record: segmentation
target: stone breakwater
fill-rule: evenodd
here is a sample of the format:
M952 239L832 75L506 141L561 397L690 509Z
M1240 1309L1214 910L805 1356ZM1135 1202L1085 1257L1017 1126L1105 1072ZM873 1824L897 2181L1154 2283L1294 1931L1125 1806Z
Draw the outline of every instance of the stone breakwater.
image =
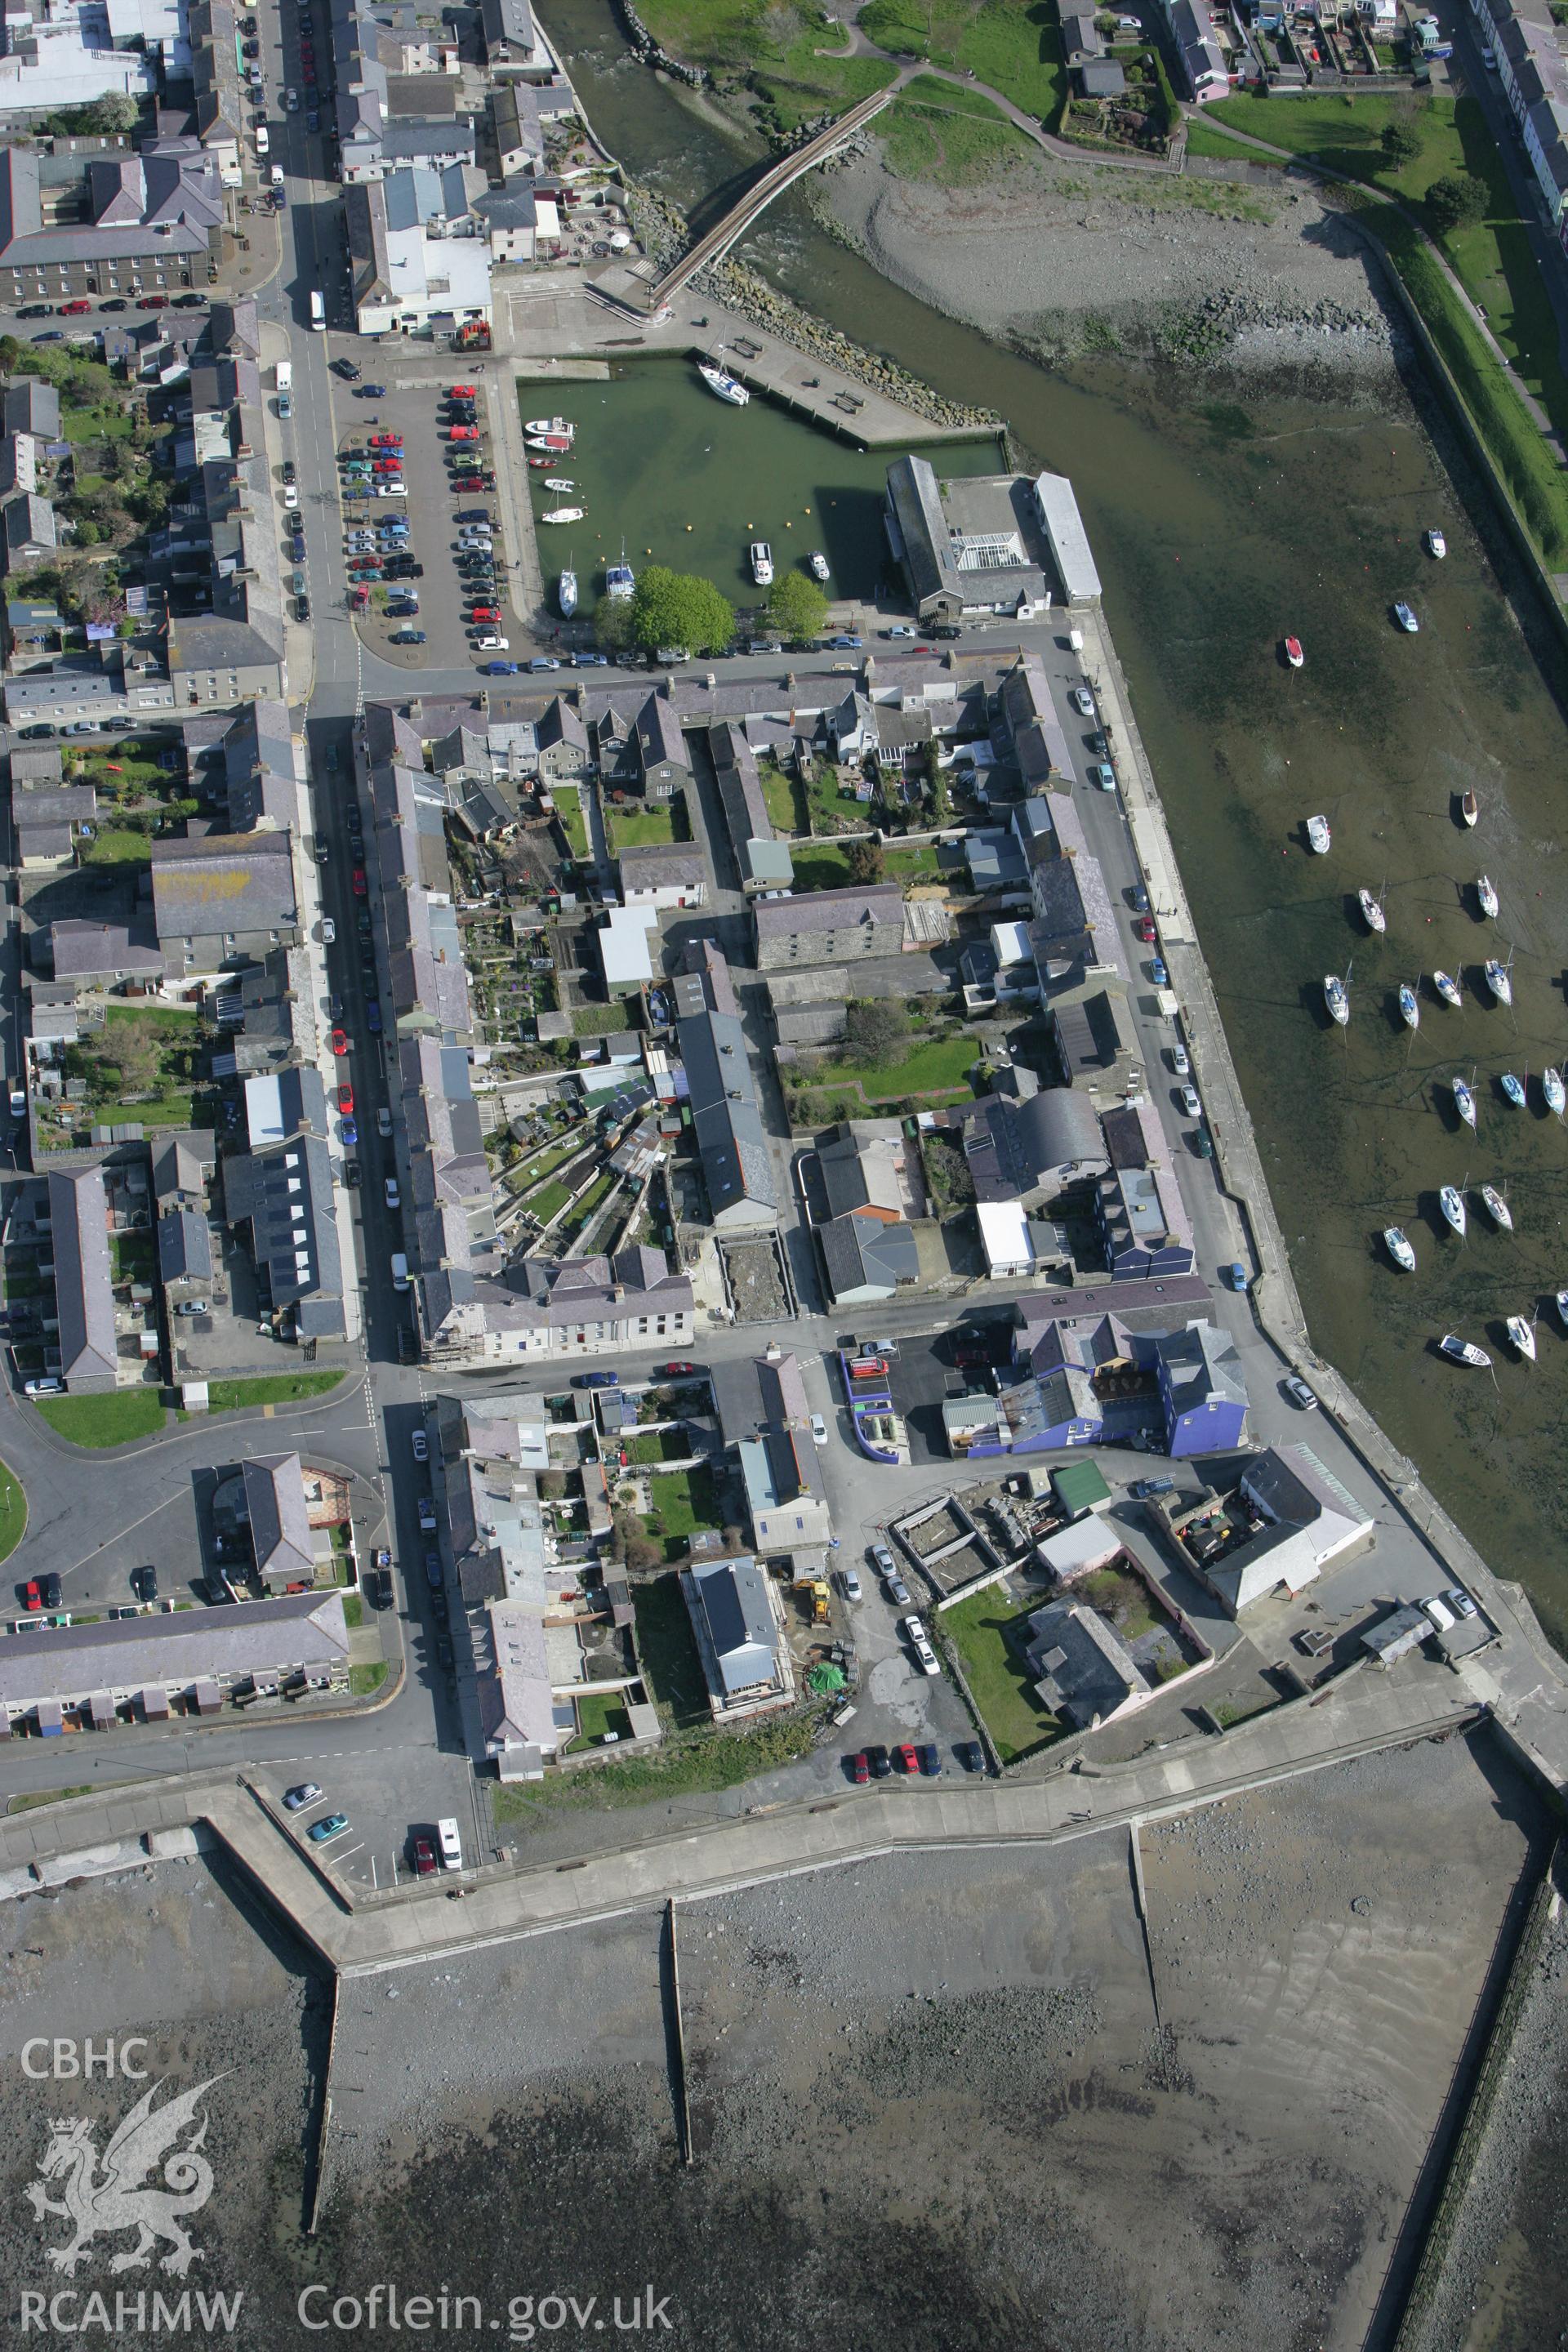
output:
M640 61L696 89L708 85L710 78L706 71L672 57L650 32L628 0L617 0L618 13L634 53Z
M1404 330L1373 305L1349 305L1330 299L1300 301L1280 291L1262 294L1231 289L1211 294L1195 302L1175 302L1154 308L1113 306L1100 311L1066 310L1043 313L1014 329L1010 340L1022 355L1060 364L1085 353L1115 352L1128 357L1163 359L1202 367L1243 364L1256 359L1383 368L1405 355L1409 342Z
M1005 431L1005 420L994 411L950 401L895 362L878 356L810 314L743 265L724 259L700 274L696 283L730 309L813 358L818 359L894 401L931 425L950 431L972 428L977 433Z

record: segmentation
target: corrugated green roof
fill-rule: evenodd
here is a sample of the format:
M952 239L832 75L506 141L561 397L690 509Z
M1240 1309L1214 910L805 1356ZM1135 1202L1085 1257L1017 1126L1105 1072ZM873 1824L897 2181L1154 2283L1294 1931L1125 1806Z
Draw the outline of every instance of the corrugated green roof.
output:
M1058 1501L1064 1510L1073 1515L1096 1507L1110 1499L1111 1490L1097 1465L1092 1461L1080 1461L1052 1470L1051 1476Z

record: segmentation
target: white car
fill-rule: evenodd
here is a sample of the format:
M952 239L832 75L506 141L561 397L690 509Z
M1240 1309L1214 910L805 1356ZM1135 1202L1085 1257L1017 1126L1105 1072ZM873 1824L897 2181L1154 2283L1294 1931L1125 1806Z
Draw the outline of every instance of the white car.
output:
M383 1138L390 1138L392 1131L392 1119L390 1109L384 1105L378 1108L377 1114L377 1133Z
M390 1210L397 1210L400 1206L400 1191L397 1178L389 1175L384 1181L384 1192L386 1207Z
M483 635L473 638L472 643L474 650L502 651L509 650L509 640L504 636L490 635Z
M374 484L374 495L383 498L407 498L406 484L400 480L380 479Z
M284 101L286 110L291 113L298 110L300 102L298 92L290 88L284 90Z
M901 1621L901 1626L914 1651L923 1672L929 1676L938 1676L941 1672L940 1664L921 1621L917 1615L910 1615Z
M1080 686L1072 689L1071 698L1076 709L1083 717L1091 718L1095 715L1095 707L1092 696L1087 687Z
M421 1428L416 1428L412 1434L412 1447L414 1457L416 1462L425 1463L428 1456L428 1447L426 1433Z
M335 922L331 918L323 915L321 921L321 934L323 944L330 945L334 944L336 936Z
M291 510L299 508L299 495L297 486L293 484L287 484L283 490L283 502L286 509Z
M824 1416L819 1412L811 1415L811 1425L814 1441L818 1447L826 1446L828 1442L828 1429Z
M1190 1074L1190 1061L1187 1050L1182 1043L1176 1043L1170 1050L1171 1067L1178 1077L1187 1077Z
M1182 1107L1186 1116L1195 1118L1201 1116L1202 1107L1196 1088L1189 1083L1181 1089Z
M863 1598L863 1589L857 1569L847 1566L841 1573L841 1584L846 1600L852 1603L859 1603Z

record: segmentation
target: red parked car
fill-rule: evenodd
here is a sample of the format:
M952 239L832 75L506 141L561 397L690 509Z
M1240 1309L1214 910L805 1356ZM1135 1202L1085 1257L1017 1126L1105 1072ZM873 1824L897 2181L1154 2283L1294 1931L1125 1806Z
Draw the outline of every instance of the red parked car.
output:
M427 1839L417 1837L413 1842L415 1868L417 1876L436 1875L437 1868L436 1858L430 1843Z
M89 312L92 306L89 299L78 298L60 306L58 315L65 316L81 315Z
M350 1051L350 1042L344 1030L341 1027L334 1027L331 1033L331 1048L334 1055L341 1058L347 1056Z
M449 440L456 442L476 441L480 437L479 425L457 425L449 427Z
M452 399L471 399L478 397L478 386L471 384L456 384L449 387L448 397Z
M144 310L154 310L168 307L168 296L162 294L151 294L140 299L136 307Z
M353 894L361 898L367 897L368 886L365 871L362 866L355 866L351 874Z
M500 618L500 609L491 605L474 605L470 616L473 622L494 623L499 622Z
M1146 944L1153 944L1157 938L1157 928L1155 919L1151 913L1139 917L1134 926L1136 935L1140 941Z
M369 447L374 448L401 448L404 445L404 437L399 432L384 431L369 436Z
M350 601L352 609L355 611L363 611L367 608L369 601L369 590L363 587L355 587L351 592Z
M44 1604L40 1587L37 1580L30 1580L22 1590L23 1608L29 1612L40 1611Z
M460 476L454 478L451 487L456 492L470 492L479 490L483 486L482 478L477 475L472 476Z
M894 1747L892 1753L897 1766L906 1774L918 1775L920 1769L920 1760L915 1746L906 1742Z
M353 1114L354 1107L353 1090L351 1084L346 1081L340 1084L337 1090L337 1102L340 1112L345 1115Z
M864 1752L858 1752L845 1758L846 1770L856 1785L867 1785L870 1778L869 1761Z

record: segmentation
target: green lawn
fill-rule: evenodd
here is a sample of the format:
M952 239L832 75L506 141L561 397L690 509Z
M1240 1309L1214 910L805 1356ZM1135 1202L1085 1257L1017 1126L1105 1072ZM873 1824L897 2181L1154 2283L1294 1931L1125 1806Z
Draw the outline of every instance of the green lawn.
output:
M666 845L676 842L672 803L641 807L607 808L605 813L608 845L613 856L624 848L647 845Z
M586 862L591 855L587 824L579 790L568 782L551 786L557 819L567 840L574 858L580 862Z
M1062 61L1058 16L1049 0L989 0L977 10L959 0L935 0L929 9L915 0L872 0L858 17L862 29L879 46L892 51L926 57L937 64L968 70L1049 128L1055 128L1067 95L1067 76Z
M1013 1761L1058 1737L1065 1727L1037 1698L1022 1650L1010 1637L1025 1631L1028 1612L1015 1610L1002 1589L992 1587L941 1614L937 1622L959 1653L970 1690L1003 1762Z
M80 1116L92 1119L133 1121L146 1125L191 1124L193 1115L195 1065L203 1046L195 1012L170 1007L109 1005L101 1032L86 1031L78 1044L66 1051L67 1076L87 1077L89 1095Z
M362 1595L354 1591L344 1592L342 1602L345 1623L352 1629L359 1629L363 1623L363 1601Z
M585 1133L576 1132L562 1143L542 1149L507 1171L505 1181L512 1192L524 1192L531 1185L540 1181L584 1149L587 1139Z
M91 840L80 845L83 863L90 865L150 864L151 835L124 827L100 826Z
M387 1663L382 1662L352 1665L349 1672L349 1691L352 1696L364 1696L372 1694L380 1687L386 1678L388 1671Z
M51 1427L68 1442L84 1448L111 1447L161 1433L166 1425L166 1412L158 1389L139 1386L110 1394L39 1400L37 1409Z
M651 1481L652 1507L643 1519L646 1533L663 1541L667 1560L685 1558L689 1538L700 1529L718 1529L720 1525L711 1475L705 1467L660 1474Z
M931 179L943 185L963 186L984 180L1030 153L1030 142L986 100L930 75L913 79L877 123L889 169L900 177Z
M794 887L796 891L841 888L847 886L851 880L846 851L835 844L815 841L808 846L793 847Z
M707 1690L678 1575L672 1571L633 1587L637 1649L651 1697L666 1712L669 1727L678 1732L705 1726L710 1720Z
M622 1693L588 1693L577 1697L574 1702L579 1734L584 1741L598 1742L607 1731L616 1733L620 1739L630 1737L631 1727Z
M26 1497L19 1479L5 1462L0 1460L0 1561L9 1557L20 1541L25 1531L27 1518Z
M957 1088L978 1056L973 1038L960 1036L913 1044L900 1060L865 1066L847 1062L828 1064L809 1073L807 1083L816 1089L858 1085L868 1101L885 1100Z
M215 1381L209 1387L209 1408L216 1412L270 1404L279 1405L324 1394L337 1387L348 1375L342 1371L329 1370Z
M928 842L905 848L888 848L884 854L883 866L887 878L901 880L939 878L942 871L937 845Z
M547 1224L567 1203L572 1197L570 1189L563 1183L553 1181L544 1186L528 1203L531 1213L543 1224Z
M786 773L773 760L759 761L759 772L763 797L769 817L778 834L786 836L809 831L809 817L795 779Z

